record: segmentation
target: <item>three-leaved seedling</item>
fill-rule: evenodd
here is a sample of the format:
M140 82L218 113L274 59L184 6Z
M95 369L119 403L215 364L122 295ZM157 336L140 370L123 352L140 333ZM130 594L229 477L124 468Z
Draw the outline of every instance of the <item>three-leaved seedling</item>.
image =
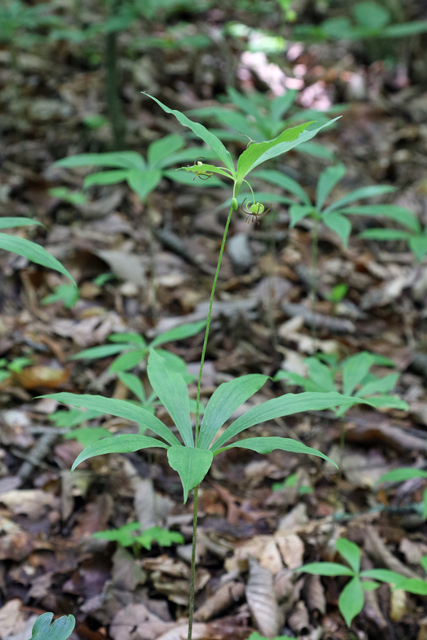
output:
M386 569L373 569L360 571L361 559L361 551L359 546L343 537L336 541L336 549L349 566L333 562L314 562L302 566L296 571L322 576L346 576L350 579L341 592L338 602L339 609L348 627L350 627L354 617L362 611L364 603L364 592L374 590L380 586L379 582L386 582L394 589L401 589L410 593L421 595L427 595L427 582L421 579L413 578L408 578L396 572ZM421 563L425 571L427 571L427 556L423 557Z
M224 429L225 424L236 410L262 387L269 378L260 374L249 374L220 385L210 398L200 424L200 398L202 374L209 333L213 302L228 230L232 215L238 208L237 197L242 184L247 182L247 175L261 164L313 138L321 128L307 130L308 123L285 131L276 138L267 142L251 143L235 162L221 141L203 126L190 120L180 112L170 109L154 98L166 113L172 113L182 125L189 128L206 143L224 165L223 167L207 164L184 167L187 172L203 176L216 174L231 180L233 185L232 199L225 227L212 287L197 387L195 429L192 428L189 397L186 382L179 373L170 369L164 359L152 348L149 356L147 370L151 386L172 418L177 434L160 420L142 407L123 401L96 396L62 393L46 396L70 405L98 411L133 420L152 431L156 437L134 434L120 435L95 442L84 449L73 464L73 469L82 462L97 455L109 453L126 453L153 447L166 449L169 464L180 476L186 501L190 490L194 489L194 511L190 595L188 640L192 638L194 602L195 555L197 528L198 487L210 469L214 456L233 448L244 448L266 455L276 449L296 453L303 453L329 460L325 454L293 439L278 437L253 437L234 440L245 430L266 421L304 411L331 408L365 400L354 399L335 392L313 392L283 395L254 406Z

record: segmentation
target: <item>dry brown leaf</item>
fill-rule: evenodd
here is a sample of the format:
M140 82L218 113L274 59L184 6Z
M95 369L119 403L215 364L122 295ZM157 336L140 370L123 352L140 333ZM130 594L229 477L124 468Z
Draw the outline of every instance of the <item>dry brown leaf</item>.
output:
M304 545L301 539L296 534L288 533L282 530L276 532L274 536L275 541L280 551L282 557L288 568L295 569L303 564L304 549Z
M404 617L408 614L408 611L406 597L406 592L401 589L392 589L390 596L390 618L395 622L401 622Z
M326 613L326 602L325 591L319 575L307 575L305 582L305 588L306 598L309 610L312 612L316 611L322 614Z
M298 601L293 612L289 615L287 619L287 623L291 629L295 632L299 634L307 635L309 633L310 627L308 612L305 603L302 601Z
M0 495L0 503L3 503L13 515L21 514L25 515L33 520L38 520L44 516L48 511L58 506L58 499L51 493L37 489L30 490L16 490L7 492Z
M219 589L215 591L213 595L207 599L199 609L195 613L194 619L201 622L208 621L225 612L230 608L238 604L243 598L245 594L245 585L241 582L237 582L233 581L223 585Z
M262 635L273 638L278 635L282 627L283 623L282 613L279 609L275 593L272 573L267 569L260 566L256 560L249 558L249 578L246 590L246 598L253 618L257 628Z
M149 611L148 607L142 604L131 604L122 609L114 616L109 629L110 636L115 640L155 640L171 628L171 623L166 623Z

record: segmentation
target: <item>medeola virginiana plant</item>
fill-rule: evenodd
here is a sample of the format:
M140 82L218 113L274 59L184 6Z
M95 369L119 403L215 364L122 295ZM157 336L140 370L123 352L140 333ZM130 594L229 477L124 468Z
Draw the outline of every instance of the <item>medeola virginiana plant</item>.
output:
M169 465L179 473L186 502L190 491L194 488L194 507L188 639L192 639L195 583L198 489L209 470L216 455L232 448L244 448L264 455L276 449L296 453L304 453L330 460L325 454L292 439L279 437L254 437L234 440L246 429L272 419L310 410L319 410L353 403L354 399L335 392L325 393L313 392L283 395L254 406L234 421L217 437L220 430L237 408L245 402L267 382L268 377L260 374L249 374L220 385L211 397L206 407L202 421L200 421L200 399L202 375L208 340L214 296L229 227L232 215L238 213L237 194L250 172L264 162L288 151L314 137L321 127L307 131L308 123L284 131L275 139L259 143L251 143L235 162L221 141L205 127L190 120L180 112L169 108L153 97L165 112L174 115L182 125L189 128L213 150L224 166L216 166L199 162L183 169L203 179L216 174L231 180L233 187L231 204L225 227L212 286L197 387L195 429L191 425L189 396L186 382L178 372L169 369L165 360L153 348L149 355L147 371L151 386L170 415L176 428L176 433L148 411L125 401L96 396L61 393L46 396L72 406L100 411L135 421L153 432L156 437L134 434L120 435L103 439L86 447L73 463L73 469L82 462L100 454L134 452L142 449L154 447L166 449ZM247 206L254 215L261 211L261 203L249 202Z

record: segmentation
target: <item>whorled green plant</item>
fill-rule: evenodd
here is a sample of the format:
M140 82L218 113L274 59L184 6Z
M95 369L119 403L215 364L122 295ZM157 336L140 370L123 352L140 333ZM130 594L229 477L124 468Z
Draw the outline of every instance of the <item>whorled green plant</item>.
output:
M186 171L204 178L217 174L231 180L233 185L232 199L226 223L211 292L197 388L195 428L192 427L187 384L179 373L169 369L164 359L153 348L149 356L147 370L149 382L175 424L170 428L147 410L124 401L97 396L62 393L46 396L73 406L95 410L136 421L154 433L156 437L134 434L106 438L90 445L77 457L73 467L94 456L107 453L125 453L153 447L166 449L169 464L180 476L186 501L190 490L194 489L194 508L188 638L192 639L195 582L198 488L208 472L216 455L233 448L242 448L265 454L277 449L290 452L310 454L328 460L327 456L319 451L293 439L278 437L253 437L234 440L245 430L266 421L308 410L319 410L353 403L354 399L338 393L315 393L290 394L271 399L253 407L230 424L227 428L222 429L234 412L266 383L269 377L259 374L249 374L220 385L210 398L200 423L200 400L202 375L208 340L214 296L231 217L238 208L237 197L239 190L250 172L264 162L287 151L314 137L321 127L307 131L308 123L285 131L273 140L259 143L251 143L235 162L221 141L203 126L190 120L179 111L172 110L153 97L165 112L173 114L182 125L189 128L206 143L223 163L223 167L203 163L185 167Z

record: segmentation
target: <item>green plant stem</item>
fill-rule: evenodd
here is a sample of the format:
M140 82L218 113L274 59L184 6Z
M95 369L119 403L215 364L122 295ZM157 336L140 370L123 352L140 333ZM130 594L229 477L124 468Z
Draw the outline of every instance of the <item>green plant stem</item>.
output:
M198 507L198 497L199 485L194 489L193 522L192 547L191 568L190 585L189 608L188 640L192 640L192 632L194 612L195 586L196 560L197 525Z
M225 227L218 259L217 267L212 286L205 335L202 351L200 368L198 380L196 407L196 419L195 442L197 447L199 438L199 414L200 400L201 384L203 369L207 346L215 291L218 279L228 231L233 211L232 206L230 208ZM192 550L190 584L189 611L189 620L187 640L192 640L192 632L194 613L195 583L196 565L197 522L198 510L198 497L199 485L194 490Z
M201 361L198 380L196 404L196 416L195 439L196 446L198 445L199 435L199 411L200 401L201 383L204 363L208 341L211 318L213 302L222 259L226 241L227 234L233 211L232 206L230 208L225 227L216 270L212 287L208 313L204 342L202 350Z
M314 226L312 246L312 265L311 288L311 298L312 324L311 331L313 340L316 341L316 326L315 317L317 304L317 292L318 270L318 243L319 225L319 221L316 217Z
M121 101L119 93L119 85L117 63L117 32L113 31L105 34L105 67L106 75L105 79L106 85L106 98L113 136L113 144L115 150L121 150L125 148L126 125ZM118 0L112 0L110 16L113 17L120 4Z

